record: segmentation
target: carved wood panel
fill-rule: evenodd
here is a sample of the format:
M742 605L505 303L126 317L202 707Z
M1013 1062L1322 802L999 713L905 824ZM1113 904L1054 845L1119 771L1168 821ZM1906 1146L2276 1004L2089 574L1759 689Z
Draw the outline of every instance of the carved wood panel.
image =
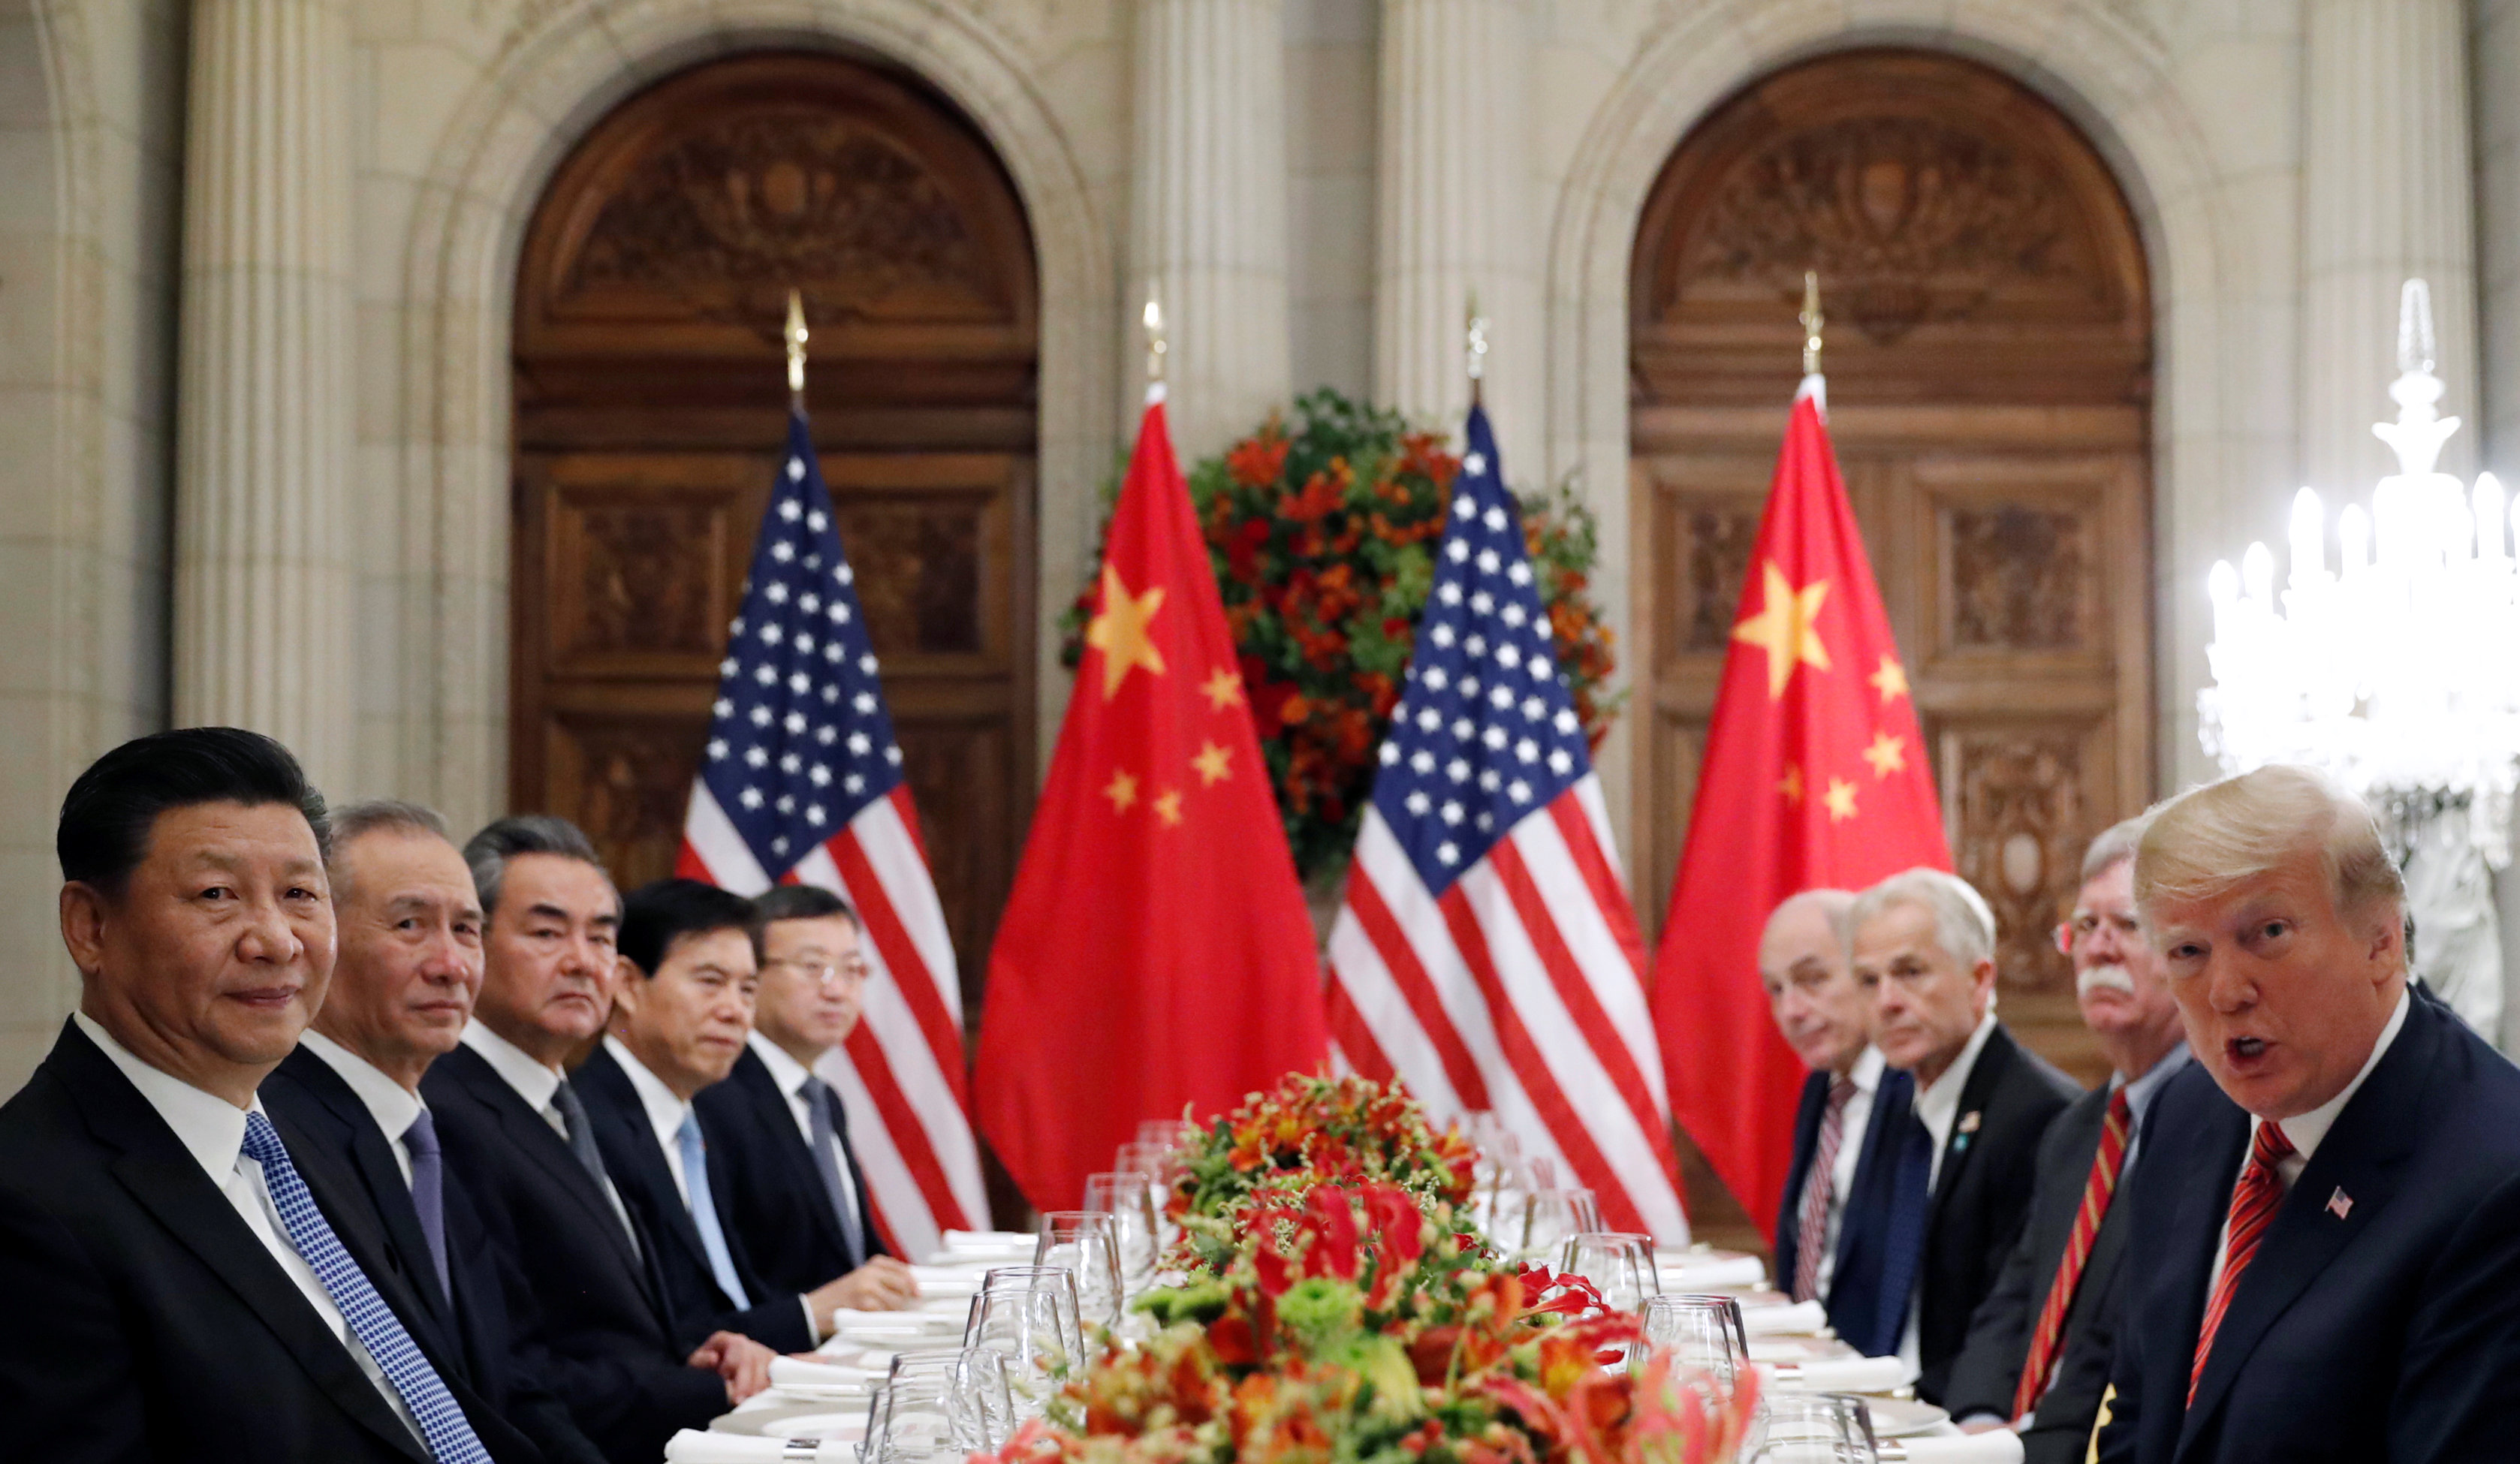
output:
M1930 743L1955 861L1999 913L2002 1014L2030 1044L2092 1080L2099 1071L2049 937L2090 836L2141 805L2152 787L2148 483L2149 299L2140 245L2123 199L2090 145L2048 103L2008 77L1949 56L1873 49L1807 61L1753 85L1712 113L1672 155L1643 211L1631 280L1633 536L1651 555L1636 576L1640 906L1657 928L1675 876L1749 542L1771 479L1800 361L1796 317L1805 268L1822 273L1832 438ZM1693 1221L1717 1243L1755 1243L1755 1231L1721 1193L1692 1192Z

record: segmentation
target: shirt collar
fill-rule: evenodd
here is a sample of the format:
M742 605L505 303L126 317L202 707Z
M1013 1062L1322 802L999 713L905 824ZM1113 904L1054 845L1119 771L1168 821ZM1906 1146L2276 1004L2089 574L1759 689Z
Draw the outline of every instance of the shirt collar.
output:
M638 1095L661 1147L670 1152L676 1148L678 1133L691 1111L691 1103L679 1097L658 1078L615 1036L608 1033L603 1040L604 1047L623 1069Z
M748 1035L748 1044L768 1070L776 1086L784 1095L793 1099L804 1084L813 1077L813 1073L777 1044L756 1030Z
M363 1057L321 1033L311 1029L302 1035L299 1043L340 1076L366 1107L387 1138L399 1141L426 1107L420 1096L386 1075Z
M224 1188L237 1169L249 1111L260 1111L258 1098L248 1111L148 1064L124 1047L106 1028L82 1011L72 1014L75 1024L106 1055L158 1113L215 1185Z
M2139 1123L2152 1100L2171 1078L2190 1061L2191 1053L2183 1039L2159 1059L2141 1077L2123 1085L2133 1121ZM2113 1074L2112 1087L2120 1085Z
M1949 1126L1957 1115L1963 1090L1973 1068L1997 1024L1996 1015L1990 1010L1981 1020L1956 1060L1932 1083L1921 1087L1915 1099L1915 1114L1940 1137L1947 1136Z
M2358 1074L2338 1094L2318 1108L2304 1114L2276 1121L2283 1134L2289 1140L2305 1165L2347 1106L2400 1034L2410 1006L2409 995L2402 990L2400 1000ZM2253 1121L2251 1132L2254 1139L2257 1124Z
M475 1018L470 1018L460 1040L486 1060L504 1081L511 1086L534 1112L541 1113L550 1107L562 1079L562 1072L527 1053Z
M1876 1091L1886 1068L1886 1061L1877 1047L1868 1043L1860 1053L1847 1076L1859 1093L1869 1095Z

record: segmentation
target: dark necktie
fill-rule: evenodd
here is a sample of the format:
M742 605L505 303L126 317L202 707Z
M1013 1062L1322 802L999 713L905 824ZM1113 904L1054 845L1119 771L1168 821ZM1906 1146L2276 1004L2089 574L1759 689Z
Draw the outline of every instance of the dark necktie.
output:
M2028 1416L2045 1393L2058 1359L2066 1315L2123 1171L2131 1131L2131 1106L2123 1085L2110 1099L2093 1163L2084 1188L2069 1240L2038 1316L2032 1342L2016 1388L2012 1417Z
M1792 1283L1792 1300L1800 1302L1816 1299L1820 1267L1826 1244L1826 1224L1834 1184L1833 1172L1843 1140L1844 1113L1857 1087L1847 1076L1835 1075L1831 1081L1811 1165L1805 1176L1796 1233L1797 1259Z
M402 1136L410 1161L410 1185L414 1206L444 1297L452 1301L452 1288L444 1226L443 1173L441 1150L430 1113L423 1107Z
M312 1269L347 1324L417 1421L431 1455L443 1464L490 1464L490 1457L457 1403L419 1347L339 1242L296 1172L274 1127L260 1112L248 1113L242 1153L260 1164L265 1186L292 1246Z
M1912 1109L1906 1113L1896 1166L1892 1209L1886 1224L1886 1241L1877 1346L1865 1349L1883 1355L1899 1350L1920 1271L1932 1202L1933 1139Z
M553 1101L562 1118L567 1145L581 1166L594 1180L600 1191L608 1187L608 1176L592 1131L587 1112L570 1083L563 1077L555 1091Z
M2228 1217L2228 1238L2223 1270L2212 1291L2193 1358L2187 1400L2192 1403L2217 1333L2243 1274L2282 1203L2286 1193L2277 1165L2297 1151L2275 1122L2259 1121L2249 1161L2233 1190Z
M833 1108L837 1096L821 1079L809 1076L802 1087L808 1104L811 1157L829 1196L842 1231L851 1268L863 1264L867 1254L860 1216L839 1171L839 1147Z

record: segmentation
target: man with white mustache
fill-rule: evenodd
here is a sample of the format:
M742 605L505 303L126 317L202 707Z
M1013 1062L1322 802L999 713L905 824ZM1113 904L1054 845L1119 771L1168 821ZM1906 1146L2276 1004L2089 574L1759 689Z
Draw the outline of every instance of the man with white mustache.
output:
M1976 1432L2009 1425L2022 1433L2026 1464L2074 1464L2084 1458L2110 1372L2128 1224L2125 1208L2111 1203L2130 1174L2142 1116L2167 1080L2189 1060L2178 1007L2139 922L2133 895L2134 857L2144 826L2140 817L2106 829L2087 850L2081 890L2071 917L2055 932L2059 947L2073 961L2079 1009L2111 1066L2110 1081L2059 1114L2041 1142L2032 1213L1996 1286L1973 1315L1966 1345L1956 1364L1946 1402L1963 1429Z

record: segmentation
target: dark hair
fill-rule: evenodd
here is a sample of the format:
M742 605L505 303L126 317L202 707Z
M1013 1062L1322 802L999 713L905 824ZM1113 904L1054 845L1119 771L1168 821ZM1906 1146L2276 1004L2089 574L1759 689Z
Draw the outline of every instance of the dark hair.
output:
M847 918L853 926L861 925L857 913L844 899L830 890L806 884L781 884L754 898L753 904L763 925L790 919L814 919L837 916Z
M751 901L716 886L686 878L670 878L650 883L633 891L626 897L618 941L618 953L636 965L643 976L653 976L678 940L729 929L742 930L751 945L756 962L762 954L761 921Z
M569 821L551 815L518 815L498 820L480 829L463 847L463 855L470 865L485 918L494 911L500 896L506 865L513 859L529 854L550 854L580 861L604 871L604 866L587 835Z
M55 843L64 880L83 883L118 899L131 873L145 858L156 821L170 810L228 801L251 807L285 803L303 814L321 851L329 846L326 803L288 749L265 734L235 728L203 727L158 732L127 741L97 759L74 781L64 798Z

